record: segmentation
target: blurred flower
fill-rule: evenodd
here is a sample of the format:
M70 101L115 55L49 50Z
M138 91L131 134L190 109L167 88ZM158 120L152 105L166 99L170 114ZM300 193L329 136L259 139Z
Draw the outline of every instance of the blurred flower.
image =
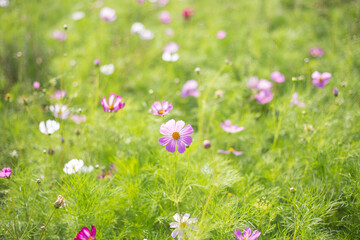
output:
M200 91L198 89L198 82L195 80L188 80L184 85L181 92L181 96L184 98L188 96L199 97L200 95Z
M105 7L101 9L100 14L100 18L105 21L108 22L112 22L116 20L117 16L116 17L116 12L115 10L108 7Z
M100 60L99 59L95 59L94 61L94 65L97 66L101 65L100 64Z
M79 232L74 240L95 240L96 232L96 228L93 226L91 226L91 232L87 227L81 228L83 229Z
M76 11L78 12L74 12L72 15L72 19L75 21L77 21L85 17L85 13L81 11Z
M36 80L33 84L33 88L35 89L39 89L40 87L40 83L37 81Z
M224 39L226 36L227 35L225 31L223 30L221 30L217 32L217 38L220 39Z
M160 7L164 6L168 4L169 0L157 0L158 2L158 6Z
M109 75L113 74L114 70L114 66L113 64L109 64L107 65L102 65L100 68L100 72L104 74L105 75Z
M24 96L22 96L22 102L24 105L28 105L28 99Z
M53 39L57 40L61 42L65 41L67 37L67 34L64 32L59 30L55 30L52 34Z
M258 238L260 235L262 233L257 230L255 230L252 234L252 230L250 228L246 228L243 233L243 235L239 229L235 229L234 232L235 236L237 240L254 240Z
M109 171L104 170L106 169L101 170L103 171L103 174L100 174L98 177L98 179L102 178L103 179L107 177L111 177L115 174L116 170L115 166L113 165L115 164L110 164Z
M255 89L253 90L257 89L257 87L259 80L257 77L253 76L254 77L250 77L248 80L247 85L250 89Z
M338 90L335 86L333 89L333 93L336 98L338 95Z
M304 127L305 132L310 133L314 131L315 130L311 124L305 124Z
M12 101L11 100L11 94L9 93L8 92L5 96L5 100L8 102Z
M215 97L218 98L223 98L224 94L224 91L219 89L220 90L216 90L215 93Z
M178 60L179 58L179 54L178 56L177 52L179 49L179 45L175 42L171 42L164 47L164 52L162 56L162 59L167 62L174 62Z
M0 172L0 178L10 178L11 174L11 169L9 168L3 168Z
M93 171L94 169L94 167L90 165L91 166L84 166L79 170L82 172L88 173Z
M172 104L169 104L167 101L163 101L162 104L158 101L153 104L151 109L149 109L149 112L155 115L163 116L169 113L173 108Z
M73 115L71 119L72 119L74 123L79 124L86 121L86 115Z
M125 104L126 103L122 102L122 97L117 95L115 99L115 93L111 93L109 96L109 102L107 102L105 95L102 99L101 103L105 112L116 112L121 109L124 108Z
M208 140L204 140L203 145L205 149L206 147L206 149L211 147L211 142Z
M195 73L199 74L201 70L200 67L196 67L194 71L195 71Z
M0 0L0 7L7 7L9 4L9 0Z
M15 150L13 150L10 155L12 156L10 157L14 157L17 158L19 156L17 151Z
M63 119L67 119L70 114L70 112L67 107L68 106L64 105L55 104L55 106L50 106L49 108L52 113L53 111L54 116L57 118Z
M318 47L313 47L315 48L311 48L309 51L310 55L314 57L319 58L324 55L324 50L322 48Z
M176 146L179 153L184 153L187 145L188 147L192 142L192 137L187 135L191 135L193 133L193 129L190 124L185 126L185 122L180 120L180 121L175 122L175 121L176 120L172 119L166 123L161 125L160 129L160 133L167 136L161 137L159 139L159 143L162 145L166 145L166 150L169 152L175 152L176 148Z
M229 150L223 150L219 149L218 152L224 154L233 154L237 156L244 154L242 153L244 152L234 150L233 148L229 148Z
M171 222L170 224L170 228L175 228L175 230L171 233L171 237L175 239L177 235L179 240L184 239L185 234L189 227L192 230L197 231L198 229L198 227L192 224L198 222L197 218L190 218L189 220L190 214L188 213L184 214L184 215L181 219L181 216L177 213L172 217L177 221L175 222Z
M168 28L165 30L165 34L168 36L173 36L174 34L174 30L170 28Z
M140 38L143 40L152 40L154 37L154 33L150 30L146 29L141 32L140 33Z
M265 79L260 79L258 83L257 84L256 88L259 90L271 90L273 86L273 83Z
M329 81L332 75L330 75L332 74L327 72L321 73L317 71L315 71L312 75L313 80L312 83L314 85L318 87L319 88L323 88Z
M257 103L264 104L265 104L269 102L273 99L273 93L271 93L271 90L263 90L259 92L255 97L255 99L259 102Z
M56 132L60 128L60 124L58 123L54 120L47 120L46 123L46 125L44 121L42 121L40 122L39 127L40 131L45 134L50 135Z
M305 107L305 103L304 102L300 102L298 99L298 93L295 92L292 96L291 101L291 105L297 105L299 107Z
M278 71L274 71L276 72L271 73L271 79L276 82L279 83L281 83L285 81L285 76L279 72Z
M244 127L240 127L237 125L231 125L231 121L229 120L225 120L224 123L220 123L220 125L223 129L225 131L231 133L236 133L244 130Z
M162 23L167 24L169 24L171 21L171 17L169 12L167 11L162 11L159 16L159 20L160 19Z
M185 8L182 13L185 20L189 20L193 15L194 14L194 10L191 8Z
M66 91L64 90L56 90L55 93L50 96L50 99L55 100L60 100L60 99L65 97L66 95Z
M84 164L83 160L73 159L66 163L63 169L63 171L67 174L72 174L76 173L81 170L81 169L84 165Z
M175 53L179 50L179 45L175 42L171 42L164 47L164 52Z
M143 24L139 22L135 22L131 27L131 33L134 34L139 34L145 30L145 28Z
M138 3L141 4L145 2L145 0L137 0Z
M66 208L66 202L65 198L60 195L57 197L57 199L54 204L55 208Z

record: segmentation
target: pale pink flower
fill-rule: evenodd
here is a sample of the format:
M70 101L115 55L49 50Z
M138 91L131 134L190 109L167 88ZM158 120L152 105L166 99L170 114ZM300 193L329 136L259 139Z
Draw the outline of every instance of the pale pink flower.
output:
M271 101L272 100L274 95L273 94L271 91L272 90L261 90L255 97L255 99L259 102L257 103L264 104L265 104Z
M167 136L161 137L158 139L160 144L162 145L166 145L166 150L169 152L175 152L176 147L179 153L184 153L187 145L188 147L192 142L193 141L191 136L188 136L193 133L193 129L190 124L185 126L185 122L180 120L180 121L175 122L175 121L176 120L172 119L166 123L161 125L160 129L160 133Z
M231 133L236 133L244 130L244 127L240 127L237 125L232 125L230 120L225 120L224 123L220 123L220 125L223 129L225 131Z
M122 102L122 97L120 96L116 96L115 93L111 93L109 97L109 102L107 102L105 95L102 99L101 103L105 112L116 112L121 109L124 108L125 104L126 103Z
M55 30L52 34L53 39L57 40L61 42L65 41L67 37L67 34L64 32L59 30Z
M223 30L221 30L217 32L217 38L220 39L224 39L226 36L227 35L225 31Z
M224 154L233 154L237 156L242 155L243 155L243 152L234 150L233 148L229 148L229 150L223 150L219 149L218 152Z
M73 115L71 119L72 119L74 123L79 124L86 121L86 115Z
M169 12L167 11L162 11L159 16L159 20L160 19L162 23L167 24L169 24L171 21L171 17Z
M278 71L274 71L276 72L271 73L271 79L276 82L279 83L281 83L285 81L285 76L279 72Z
M164 101L161 103L158 101L153 104L151 109L149 109L149 112L155 115L162 116L163 116L169 113L173 108L172 104L171 104L166 101Z
M104 7L100 12L100 18L105 21L108 22L112 22L116 20L117 16L116 17L116 12L115 10L108 7Z
M33 88L35 89L39 89L40 87L40 82L36 81L33 83Z
M198 82L195 80L188 80L184 85L181 92L181 96L184 98L188 96L198 97L200 96L200 92L198 88Z
M328 84L328 83L332 76L332 74L327 72L321 73L317 71L315 71L312 75L313 80L311 83L319 88L324 88L325 85Z

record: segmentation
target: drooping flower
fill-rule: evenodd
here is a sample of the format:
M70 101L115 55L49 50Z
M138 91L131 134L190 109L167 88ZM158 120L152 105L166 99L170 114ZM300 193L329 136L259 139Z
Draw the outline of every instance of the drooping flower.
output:
M131 27L131 33L134 34L140 34L141 32L145 30L145 28L143 24L139 22L135 22Z
M9 168L3 168L0 172L0 178L10 178L11 174L11 169Z
M271 101L272 100L274 95L273 94L271 91L272 90L263 90L259 92L255 97L255 99L259 102L257 103L264 104L265 104Z
M322 48L318 47L314 47L313 49L312 47L309 51L310 55L313 57L319 58L324 55L324 50Z
M166 101L164 101L161 103L158 101L153 104L151 109L149 109L149 112L155 115L162 116L163 116L169 113L173 108L172 104L171 104Z
M279 83L281 83L285 81L285 76L279 72L278 71L274 71L276 72L271 73L271 79L276 82Z
M65 119L67 119L71 112L68 109L66 105L63 105L55 104L55 106L50 106L49 108L52 113L53 113L56 118Z
M109 75L113 74L114 70L114 65L112 64L107 64L109 65L104 65L100 66L100 72L104 74L105 75Z
M198 231L198 227L192 224L198 222L197 218L190 218L189 220L190 214L188 213L184 214L184 215L181 219L181 216L177 213L172 217L177 221L175 222L171 222L170 224L170 228L175 228L175 230L171 233L171 237L175 239L177 235L179 240L185 239L184 238L185 234L186 236L186 231L190 230L190 229L194 231Z
M198 97L200 96L200 92L198 88L198 82L195 80L188 80L184 85L181 92L181 96L184 98L188 96Z
M72 119L74 123L79 124L86 121L86 115L73 115L71 119Z
M66 91L64 90L56 90L55 93L53 93L50 97L50 99L55 100L60 100L60 99L65 97L66 95Z
M167 24L169 24L171 21L171 17L169 12L167 11L162 11L159 16L159 20L160 19L162 23Z
M231 133L236 133L244 130L244 127L240 127L237 125L231 125L231 121L229 120L225 120L224 123L220 123L220 125L223 129L225 131Z
M116 17L116 12L115 10L108 7L104 7L100 12L100 18L105 21L108 22L112 22L116 20L117 16Z
M40 87L40 82L36 81L33 83L33 88L35 89L39 89Z
M83 229L79 232L74 240L95 240L96 233L96 229L92 224L91 228L91 232L87 227L81 228Z
M321 73L317 71L315 71L312 75L313 80L312 83L314 85L318 87L319 88L324 88L324 87L329 81L332 75L332 74L327 72Z
M84 165L84 164L83 160L73 159L66 163L63 169L63 171L67 174L72 174L76 173L81 170L81 169Z
M237 156L244 154L242 153L244 152L234 150L233 148L229 148L229 150L223 150L219 149L218 152L224 154L233 154Z
M122 97L120 96L116 96L115 93L111 93L109 96L108 103L105 96L103 97L101 103L105 112L116 112L121 109L124 108L125 104L126 103L122 102Z
M239 229L235 229L234 232L235 236L237 240L254 240L258 238L260 235L262 233L257 230L255 230L252 234L252 230L250 228L246 228L243 233L243 235Z
M47 120L46 123L43 121L40 122L39 127L40 131L45 134L50 135L54 133L59 130L60 126L60 124L54 120Z
M166 150L169 152L175 152L176 147L179 153L184 153L186 149L186 146L189 146L192 142L192 138L190 135L193 133L193 129L190 124L185 126L185 122L180 120L180 121L175 122L175 121L176 120L172 119L166 123L161 125L160 129L160 133L167 136L161 137L159 139L159 143L162 145L166 145Z
M67 37L67 34L64 32L59 30L55 30L52 34L53 39L57 40L61 42L65 41Z
M305 103L304 102L300 102L298 99L298 93L295 92L292 96L291 101L291 105L297 105L299 107L305 107Z
M220 39L224 39L226 36L227 35L225 31L223 30L221 30L217 32L217 38Z
M190 8L185 8L182 13L183 13L183 16L185 20L189 20L193 15L194 13L194 9Z
M65 198L60 195L58 195L57 199L54 204L55 208L66 208L66 202Z
M81 11L76 11L78 12L74 12L72 15L72 19L75 21L77 21L85 17L85 13Z
M108 177L112 177L115 173L116 172L116 168L115 168L114 164L110 164L109 170L107 171L104 169L101 171L104 172L97 177L99 179L104 179Z

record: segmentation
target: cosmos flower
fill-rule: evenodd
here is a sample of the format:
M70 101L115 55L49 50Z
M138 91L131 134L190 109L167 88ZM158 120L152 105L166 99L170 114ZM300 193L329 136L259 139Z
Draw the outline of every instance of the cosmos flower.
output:
M40 83L37 81L36 80L33 84L33 88L35 89L39 89L40 87Z
M321 57L324 55L324 50L322 48L318 47L314 47L310 49L309 52L312 57L320 58Z
M0 178L10 178L11 174L11 169L9 168L3 168L0 172Z
M234 150L233 148L229 148L229 150L223 150L219 149L218 152L224 154L233 154L237 156L244 154L242 153L244 152Z
M193 16L194 12L194 9L190 8L185 8L182 13L185 20L191 20L189 19Z
M71 119L72 119L74 123L79 124L86 121L86 115L73 115Z
M276 82L279 83L281 83L285 81L285 76L279 72L278 71L274 71L276 72L271 73L271 79Z
M332 74L327 72L321 73L317 71L315 71L312 75L313 80L312 83L314 85L318 87L319 88L324 88L324 87L329 81L332 75L330 75Z
M0 7L7 7L9 4L9 0L0 0Z
M271 101L272 100L274 95L273 94L271 91L272 90L263 90L259 92L255 97L255 99L259 102L257 103L264 104L265 104Z
M80 170L81 172L88 173L93 171L94 169L95 168L91 165L89 166L83 166Z
M158 101L153 104L151 109L149 109L149 112L155 115L162 116L163 116L169 113L173 108L172 104L171 104L166 101L164 101L161 103Z
M64 32L59 30L55 30L52 34L53 39L57 40L61 42L65 41L67 37L67 34Z
M131 33L134 34L139 34L145 30L145 28L143 24L139 22L135 22L131 27Z
M236 133L244 130L244 127L240 127L237 125L231 125L231 121L229 120L225 120L224 123L220 123L220 125L223 129L225 131L231 133Z
M121 109L124 108L125 104L126 103L122 102L122 97L117 95L115 99L115 93L111 93L109 96L108 103L105 96L102 99L101 103L105 112L116 112Z
M298 93L294 92L294 94L292 96L291 101L291 105L295 105L299 107L305 107L305 103L304 102L300 102L298 99Z
M262 90L271 90L273 86L273 83L265 79L260 79L258 83L257 84L256 88L261 91Z
M72 15L72 19L75 21L77 21L85 17L85 13L81 11L76 11L78 12L74 12Z
M108 177L112 177L115 173L116 172L116 168L115 168L114 164L110 164L109 171L104 170L106 169L101 170L104 172L97 177L99 179L104 179Z
M54 204L55 208L66 208L66 202L65 198L60 195L58 195L57 199Z
M164 47L164 52L162 56L162 59L167 62L174 62L178 60L180 56L177 53L177 52L179 49L179 45L175 42L171 42Z
M253 76L254 77L250 77L248 80L247 85L250 89L256 90L257 88L257 87L259 80L257 77Z
M104 65L100 66L100 72L104 74L105 75L109 75L113 74L114 70L114 65L112 64L107 64L109 65Z
M187 145L188 147L192 142L192 137L190 136L193 132L193 129L190 124L185 126L185 122L180 120L180 121L175 122L175 121L176 120L172 119L166 123L161 125L160 129L160 133L167 136L161 137L159 139L159 143L162 145L166 145L166 150L169 152L175 152L176 147L179 153L184 153Z
M65 97L66 95L66 91L64 90L56 90L55 93L53 93L50 97L50 99L55 100L59 100Z
M83 229L79 232L74 240L95 240L96 232L96 228L93 226L91 226L91 232L87 227L81 228Z
M260 235L262 233L256 230L252 233L252 230L250 228L246 228L243 233L243 235L239 229L235 229L234 232L235 236L237 240L254 240L258 238Z
M145 29L141 32L140 33L140 38L143 40L152 40L154 38L154 34L151 30Z
M217 38L220 39L224 39L226 36L227 35L225 31L223 30L221 30L217 32Z
M49 108L52 113L53 113L56 118L65 119L67 119L71 112L68 109L66 105L63 105L55 104L55 106L50 106Z
M190 214L188 213L184 214L184 215L181 219L181 216L177 213L172 217L177 221L175 222L171 222L170 224L170 228L175 228L175 230L171 233L171 237L175 239L177 235L179 240L183 240L186 233L189 229L196 231L198 230L198 227L192 224L198 222L197 218L190 218L189 220Z
M40 131L45 134L50 135L54 133L59 130L60 126L60 124L54 120L47 120L46 123L43 121L40 122L39 127Z
M84 164L83 160L73 159L66 163L63 169L63 171L67 174L72 174L76 173L81 170L81 169L84 165Z
M110 23L111 22L115 21L117 17L116 15L116 11L115 10L108 7L104 7L100 12L100 18L105 21Z
M199 97L200 95L200 91L198 89L198 82L195 80L188 80L184 85L181 92L181 96L184 98L188 96Z
M179 45L175 42L171 42L164 47L164 52L175 53L179 50Z
M167 11L162 11L159 16L159 18L163 24L169 24L171 21L171 17L169 12Z

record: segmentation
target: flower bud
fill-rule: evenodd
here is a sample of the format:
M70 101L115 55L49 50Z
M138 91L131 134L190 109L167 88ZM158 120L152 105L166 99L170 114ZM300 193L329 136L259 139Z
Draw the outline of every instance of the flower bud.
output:
M56 209L57 208L66 208L66 202L65 198L60 195L57 197L57 199L54 205Z
M201 69L198 67L196 67L195 70L196 73L199 74Z
M100 64L100 60L99 59L95 59L94 61L94 65L97 66L101 65Z
M204 140L203 145L205 149L212 147L211 146L211 142L208 140Z
M45 226L42 226L39 228L44 229L45 229Z
M338 95L338 90L335 86L333 89L333 93L336 98Z
M36 181L37 183L41 183L41 179L37 179Z
M67 30L68 29L68 25L65 24L64 26L64 30Z
M290 187L289 191L290 189L290 192L296 192L296 189L294 187Z
M7 93L5 97L5 100L8 102L10 102L11 98L11 94L9 93Z

